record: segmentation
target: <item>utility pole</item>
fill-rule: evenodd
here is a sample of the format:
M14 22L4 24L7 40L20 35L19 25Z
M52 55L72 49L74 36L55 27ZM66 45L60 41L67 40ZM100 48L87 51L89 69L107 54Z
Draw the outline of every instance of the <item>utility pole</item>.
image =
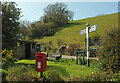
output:
M86 40L87 47L86 45L87 51L87 67L89 67L90 66L89 61L89 27L90 29L88 22L86 25L86 36L87 42Z

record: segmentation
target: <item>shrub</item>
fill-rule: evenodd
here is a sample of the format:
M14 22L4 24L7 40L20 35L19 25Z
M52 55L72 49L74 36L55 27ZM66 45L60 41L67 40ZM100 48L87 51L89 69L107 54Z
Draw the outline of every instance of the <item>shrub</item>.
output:
M120 48L119 50L120 46L120 41L118 39L120 36L119 28L116 28L119 26L112 26L112 30L111 28L109 31L108 30L106 35L105 38L101 39L104 41L103 44L102 50L101 50L99 54L101 62L102 68L106 70L107 69L109 69L113 71L114 72L118 72L120 69L120 64L119 59L120 61L120 54L119 56L120 52Z
M8 74L7 71L3 70L1 70L2 74L2 81L7 81L6 78Z
M99 81L97 82L110 81L114 81L114 79L115 75L110 71L106 71L108 72L101 72L94 74L89 75L89 76L75 77L72 78L72 81L86 81L84 82L89 81L90 82L91 81L95 81L93 82Z
M49 72L47 80L48 79L51 81L61 81L62 80L59 75L59 73L55 70L53 70Z
M68 77L69 75L67 71L65 71L67 70L62 67L56 66L48 66L48 70L46 71L45 71L44 75L47 80L54 81L65 81L63 79L65 78L63 77Z
M74 55L75 50L81 46L77 44L70 44L68 49L65 51L68 51L72 57L73 54Z
M24 65L20 65L18 66L14 66L8 69L8 75L6 79L9 81L34 81L39 79L37 72L31 68L31 65L26 66Z
M12 62L13 64L13 55L12 50L6 50L5 48L2 52L3 57L2 60L4 62Z
M117 73L116 74L115 81L116 81L120 82L120 71Z
M14 55L13 54L13 50L6 50L5 48L2 52L3 57L2 58L2 68L5 69L6 69L14 64L15 58L13 57Z

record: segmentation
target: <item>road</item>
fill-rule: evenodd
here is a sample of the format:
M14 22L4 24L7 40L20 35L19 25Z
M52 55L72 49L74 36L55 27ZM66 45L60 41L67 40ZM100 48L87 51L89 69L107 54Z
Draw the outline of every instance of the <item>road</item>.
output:
M69 56L63 55L62 58L71 59L76 59L76 56ZM90 59L94 59L98 60L98 58L94 57L90 57ZM86 57L85 57L86 59L88 58ZM82 56L81 58L83 58Z
M48 57L49 56L48 58L51 59L55 59L55 57L59 57L61 55L58 53L49 53ZM62 54L62 58L69 59L75 59L76 61L76 56L63 55ZM94 59L98 60L98 58L96 57L90 57L90 59ZM87 57L84 58L87 59ZM81 58L83 58L82 56Z

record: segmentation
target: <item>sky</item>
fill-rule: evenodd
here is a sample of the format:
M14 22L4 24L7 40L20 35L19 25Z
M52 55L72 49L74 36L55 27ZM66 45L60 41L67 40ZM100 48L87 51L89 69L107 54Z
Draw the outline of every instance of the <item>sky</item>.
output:
M73 20L78 20L87 18L92 17L99 16L97 15L101 15L105 14L104 15L108 14L117 13L118 11L118 2L62 2L65 3L67 5L67 9L69 9L69 10L74 12L74 15ZM57 2L15 2L19 5L17 7L21 8L22 14L20 14L24 16L20 18L22 19L20 20L26 20L31 22L38 21L40 20L40 16L41 18L44 14L43 8L44 10L45 6L46 8L48 4L53 4Z

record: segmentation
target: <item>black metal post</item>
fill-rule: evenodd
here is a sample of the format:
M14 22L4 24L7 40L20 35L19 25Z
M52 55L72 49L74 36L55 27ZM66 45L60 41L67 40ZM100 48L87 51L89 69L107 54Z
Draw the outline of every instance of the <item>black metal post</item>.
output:
M78 66L78 54L76 54L76 63Z
M87 67L90 67L90 64L88 63L90 63L88 58L87 60Z
M79 61L80 65L82 65L82 62L81 55L80 55L79 59L80 63Z
M40 77L41 78L43 78L43 72L39 73L41 74Z
M84 53L82 53L83 57L83 65L85 65L84 57Z

